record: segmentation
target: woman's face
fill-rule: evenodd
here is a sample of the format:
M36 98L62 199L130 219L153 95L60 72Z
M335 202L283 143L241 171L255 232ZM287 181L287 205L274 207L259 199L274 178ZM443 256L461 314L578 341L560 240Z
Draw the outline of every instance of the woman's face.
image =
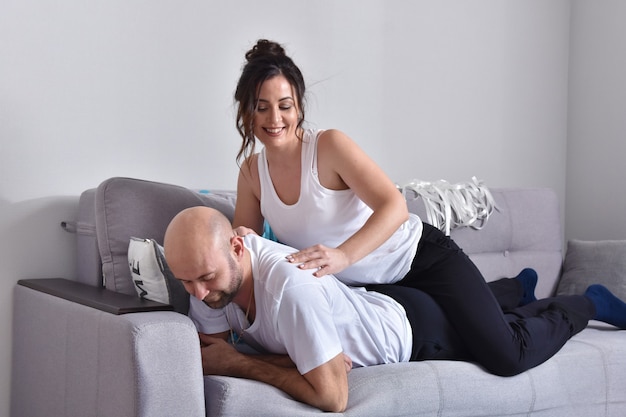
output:
M263 82L260 87L258 93L256 109L254 115L254 135L265 145L281 140L287 139L287 140L296 138L296 131L298 123L298 103L292 87L286 78L282 75L278 75Z

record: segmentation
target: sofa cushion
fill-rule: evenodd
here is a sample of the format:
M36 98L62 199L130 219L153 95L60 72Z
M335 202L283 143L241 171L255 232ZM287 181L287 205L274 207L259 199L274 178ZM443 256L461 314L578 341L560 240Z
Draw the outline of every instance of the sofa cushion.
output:
M166 228L173 217L185 208L196 206L208 206L219 210L231 220L234 214L235 193L216 191L205 195L180 186L129 178L114 177L105 181L98 186L95 197L95 213L97 240L102 266L105 287L111 290L132 295L136 295L129 268L127 252L131 236L150 239L162 244Z
M603 284L621 299L626 299L626 241L611 240L597 241L569 240L563 267L562 276L558 286L557 294L564 295L582 294L590 284Z
M600 330L589 328L576 335L550 360L524 373L511 377L501 377L490 374L474 363L438 360L400 363L353 369L349 375L349 404L342 416L520 416L621 416L626 415L625 390L626 348L624 332L613 330ZM205 395L208 415L233 416L318 416L320 411L305 404L295 401L283 392L269 385L247 379L217 376L205 376ZM242 401L241 398L255 398L256 400Z

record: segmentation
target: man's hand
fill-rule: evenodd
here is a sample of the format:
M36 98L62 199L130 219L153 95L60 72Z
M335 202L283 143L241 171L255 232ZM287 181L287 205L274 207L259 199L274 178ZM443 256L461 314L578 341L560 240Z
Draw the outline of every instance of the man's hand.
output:
M200 334L202 366L204 375L228 375L228 369L230 368L232 361L237 361L237 357L242 355L235 348L226 341L222 339L209 336L204 334Z
M300 269L317 269L312 275L319 277L330 274L334 274L340 272L349 266L350 262L347 256L341 249L331 248L318 244L287 256L287 260L291 263L297 264Z

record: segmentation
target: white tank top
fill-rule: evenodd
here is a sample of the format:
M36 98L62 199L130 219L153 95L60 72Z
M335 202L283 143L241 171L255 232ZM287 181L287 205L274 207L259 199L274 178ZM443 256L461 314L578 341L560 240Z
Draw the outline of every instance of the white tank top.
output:
M373 212L351 189L343 190L333 190L325 188L320 184L317 171L317 142L320 131L307 130L304 134L302 148L302 164L300 197L294 205L286 205L278 196L271 180L265 150L261 151L258 160L258 167L261 191L260 205L262 214L279 241L297 249L303 249L316 244L321 244L334 248L338 246L360 229ZM410 218L382 245L365 257L336 275L343 282L349 285L361 285L387 283L393 283L403 278L409 270L417 249L417 245L422 233L422 222L418 216L410 213Z

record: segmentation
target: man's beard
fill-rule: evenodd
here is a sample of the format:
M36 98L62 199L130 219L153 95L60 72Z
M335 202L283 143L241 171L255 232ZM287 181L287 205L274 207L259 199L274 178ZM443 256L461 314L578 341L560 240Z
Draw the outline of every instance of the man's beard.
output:
M226 291L211 292L214 294L220 294L219 299L208 301L206 298L202 301L211 308L214 309L220 309L232 302L239 290L243 279L242 271L238 267L238 266L231 256L228 256L229 272L231 279L231 283L230 288Z

